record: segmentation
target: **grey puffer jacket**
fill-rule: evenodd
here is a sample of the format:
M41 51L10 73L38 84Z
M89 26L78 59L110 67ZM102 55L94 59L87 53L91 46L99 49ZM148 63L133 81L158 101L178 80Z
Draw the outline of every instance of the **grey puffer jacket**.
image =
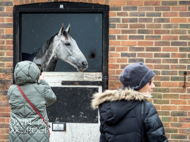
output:
M127 89L123 90L108 90L102 93L93 94L95 95L92 101L92 106L94 109L99 108L100 116L100 123L101 121L100 130L101 134L100 138L100 142L141 142L142 138L142 122L144 122L144 138L145 142L168 142L164 129L163 125L153 104L145 100L151 98L151 95L132 90L133 89ZM141 102L144 101L144 120L142 120L141 113Z
M51 88L47 83L45 80L40 80L39 84L38 81L40 75L40 72L38 68L33 62L27 61L23 61L18 63L17 64L15 68L14 75L15 84L17 85L12 85L9 89L8 92L9 103L11 107L11 116L9 128L9 141L12 142L49 142L49 133L46 125L40 117L33 109L28 103L22 95L17 87L18 84L19 85L27 97L31 102L37 109L39 111L46 121L48 124L48 118L46 110L46 107L50 105L56 101L56 97Z

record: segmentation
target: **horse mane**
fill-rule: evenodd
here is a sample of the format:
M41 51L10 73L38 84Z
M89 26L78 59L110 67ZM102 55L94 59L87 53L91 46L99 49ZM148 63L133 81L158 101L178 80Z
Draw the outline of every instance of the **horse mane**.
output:
M50 48L54 38L58 33L57 33L48 40L46 42L43 46L43 47L38 49L37 51L33 53L34 57L39 58L43 57L43 56L49 48ZM65 36L65 38L67 41L70 36L70 34L65 31L62 32L63 36Z
M40 48L35 52L34 51L34 55L37 59L38 58L44 57L43 56L47 50L48 50L50 46L53 41L54 37L58 34L57 33L48 40L46 42L43 46L44 47Z

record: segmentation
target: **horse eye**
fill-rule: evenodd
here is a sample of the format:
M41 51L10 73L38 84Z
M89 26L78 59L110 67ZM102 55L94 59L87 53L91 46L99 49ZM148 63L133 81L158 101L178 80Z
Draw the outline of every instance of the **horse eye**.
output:
M70 46L70 43L66 42L68 43L65 43L66 46Z

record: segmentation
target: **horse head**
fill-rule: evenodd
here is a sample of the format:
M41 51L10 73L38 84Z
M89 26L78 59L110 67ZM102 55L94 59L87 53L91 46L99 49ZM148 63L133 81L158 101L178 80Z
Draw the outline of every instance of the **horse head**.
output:
M55 49L54 50L57 58L68 63L77 69L77 71L83 71L88 68L88 63L85 57L79 48L76 42L71 36L69 33L70 29L70 23L68 26L65 31L65 29L63 23L61 28L56 36L55 35L54 41L54 45Z

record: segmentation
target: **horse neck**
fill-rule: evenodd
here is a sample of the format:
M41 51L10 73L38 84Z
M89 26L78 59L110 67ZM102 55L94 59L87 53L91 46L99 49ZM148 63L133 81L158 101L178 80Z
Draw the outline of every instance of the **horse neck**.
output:
M43 57L42 58L42 67L44 70L45 71L54 71L56 66L57 60L58 60L56 56L52 53L54 53L53 49L54 51L54 46L53 42L48 46L50 46L46 52L45 53Z

